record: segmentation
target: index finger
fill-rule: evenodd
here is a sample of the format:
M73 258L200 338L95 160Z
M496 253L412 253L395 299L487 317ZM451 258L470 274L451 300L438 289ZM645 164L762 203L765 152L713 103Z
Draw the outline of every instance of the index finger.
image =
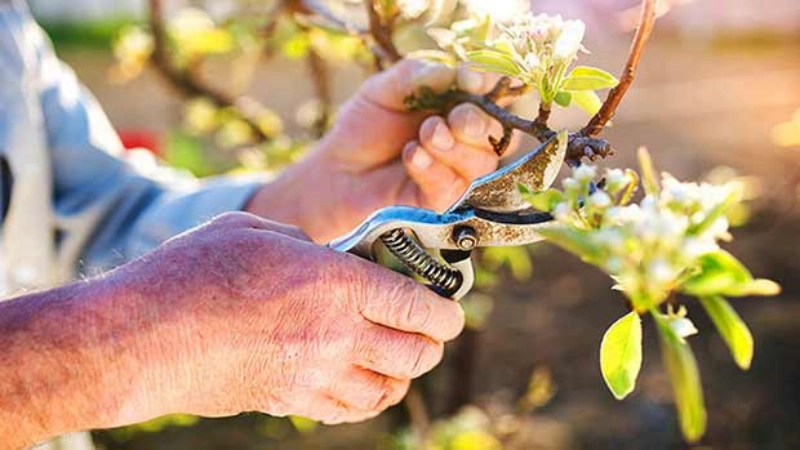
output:
M385 71L371 77L363 84L362 93L366 99L389 110L401 112L406 112L408 108L405 102L408 96L415 94L421 87L426 87L437 93L444 92L454 84L456 75L455 70L447 65L421 58L406 58Z

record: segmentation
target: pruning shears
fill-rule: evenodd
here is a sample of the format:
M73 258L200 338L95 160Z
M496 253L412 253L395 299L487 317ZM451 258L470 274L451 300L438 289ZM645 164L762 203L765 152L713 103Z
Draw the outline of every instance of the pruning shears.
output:
M442 214L425 209L403 206L391 206L377 211L350 233L331 242L329 247L342 252L348 252L376 262L376 245L379 241L407 268L428 282L430 287L442 296L458 300L471 290L474 282L474 271L470 253L478 247L516 246L539 242L542 238L537 231L552 222L552 215L531 209L519 189L520 185L528 186L532 191L541 191L550 187L556 178L565 158L567 142L565 136L556 135L507 166L475 180L459 200Z

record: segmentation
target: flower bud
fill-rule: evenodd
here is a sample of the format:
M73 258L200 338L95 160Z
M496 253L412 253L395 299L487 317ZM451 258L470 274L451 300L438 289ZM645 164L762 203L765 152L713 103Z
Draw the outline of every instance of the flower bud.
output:
M541 61L538 56L534 53L528 53L524 59L527 70L533 72L539 69L541 65Z
M596 175L596 171L595 167L587 164L582 164L573 171L573 176L575 180L582 184L587 183L593 181Z
M572 213L572 206L567 202L562 202L557 204L554 208L552 212L553 217L557 220L563 222L568 221Z
M594 193L588 197L587 202L587 206L592 209L597 210L603 210L611 206L611 200L609 196L604 192L599 190Z
M697 329L691 320L685 317L672 316L667 318L668 323L670 327L677 334L682 338L685 338L698 333Z
M554 57L563 60L570 61L575 58L578 52L582 47L582 42L585 32L585 24L579 20L571 20L564 23L563 28L554 45Z

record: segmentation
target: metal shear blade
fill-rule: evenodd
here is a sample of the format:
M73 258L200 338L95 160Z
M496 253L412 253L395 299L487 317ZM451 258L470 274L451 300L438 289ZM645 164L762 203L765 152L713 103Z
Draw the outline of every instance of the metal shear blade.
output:
M470 251L477 247L522 245L539 241L538 230L552 219L549 214L532 212L517 187L521 184L535 191L543 190L552 185L564 160L566 149L566 133L561 133L554 136L532 151L505 167L474 181L463 196L442 215L425 209L400 206L388 207L376 212L350 233L330 243L331 248L374 260L374 243L380 239L407 266L430 281L433 288L443 288L429 274L434 272L453 283L456 288L444 290L446 295L458 300L472 287L472 267L469 257ZM424 250L441 251L450 268L438 262ZM411 230L419 245L411 244L410 237L400 230ZM452 277L448 272L461 276ZM462 279L455 284L456 277Z
M524 199L518 189L518 185L525 185L533 191L540 191L549 188L553 183L557 176L565 157L567 148L567 140L565 133L555 135L535 149L508 165L492 173L475 180L464 194L447 212L453 211L464 206L496 212L515 212L528 209L529 205Z

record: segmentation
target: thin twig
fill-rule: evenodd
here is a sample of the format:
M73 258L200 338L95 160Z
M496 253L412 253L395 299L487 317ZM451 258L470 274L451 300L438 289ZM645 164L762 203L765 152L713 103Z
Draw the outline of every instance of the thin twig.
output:
M307 58L308 65L317 100L319 105L318 115L312 127L312 133L315 138L319 138L323 136L327 129L330 117L332 100L329 74L327 65L316 49L312 46L309 50Z
M242 96L237 98L206 84L200 77L195 70L180 68L175 66L168 50L169 45L162 7L161 0L149 0L150 13L149 20L154 42L154 51L152 57L153 65L172 86L187 96L200 96L208 98L218 107L224 107L233 109L241 119L248 123L258 139L262 141L269 140L273 137L265 133L259 125L259 117L262 117L266 108L252 98ZM197 67L190 64L189 67Z
M594 137L600 134L605 126L613 117L623 98L634 80L637 68L644 48L653 30L656 17L656 0L642 0L641 14L624 69L620 77L619 83L615 88L611 89L599 111L595 114L582 131L585 136Z
M377 0L366 0L365 5L369 20L369 33L375 44L373 48L373 52L379 61L378 63L381 67L385 66L384 62L394 63L402 59L402 56L396 47L393 41L394 28L399 12L397 11L383 11L383 16L378 9Z
M489 141L498 151L498 145L510 139L509 133L513 130L518 130L531 136L543 142L555 135L555 131L549 128L545 120L547 116L546 112L541 113L535 120L529 120L518 116L497 104L492 98L495 92L502 91L503 87L497 85L488 94L480 95L458 90L452 90L442 94L437 94L424 90L420 94L408 98L406 103L410 109L419 110L449 111L457 105L463 103L473 104L503 125L504 133L502 138L491 137ZM594 160L600 157L605 157L613 153L610 143L606 140L585 135L580 132L570 134L567 150L567 161L573 163L583 158ZM500 146L500 152L506 150ZM506 82L500 80L498 84Z
M277 27L279 21L286 9L288 4L287 0L280 0L273 5L265 14L266 20L260 31L261 36L265 38L271 37L274 33Z
M460 103L470 103L476 106L505 126L519 130L533 136L539 140L544 141L550 138L555 133L545 125L535 120L529 120L518 116L500 106L496 103L488 95L479 95L461 91L451 91L449 101L454 105Z
M302 13L322 18L331 25L344 32L353 36L363 36L369 33L369 30L365 29L338 16L326 5L324 1L318 0L295 0L298 4L298 11Z
M535 121L541 125L547 126L551 114L552 108L552 104L542 102L539 105L538 113Z
M503 132L501 138L499 139L493 136L489 136L489 141L493 148L493 149L498 156L503 156L511 144L513 137L513 133L514 129L510 126L504 125L503 128Z
M502 76L497 82L490 92L486 94L487 99L496 102L505 98L509 98L510 97L515 98L523 95L530 91L531 87L528 85L523 84L517 85L512 85L512 79L507 76Z
M430 420L423 397L419 390L414 387L411 387L404 401L404 404L409 414L411 425L420 442L424 445L427 439L427 435L430 424Z
M642 0L642 11L639 24L635 33L625 66L618 85L610 90L601 108L579 132L570 134L566 158L567 162L573 165L578 164L583 157L593 161L600 157L604 158L614 153L609 142L597 137L612 118L634 79L643 50L653 30L656 15L655 6L656 0ZM511 80L503 76L487 95L477 95L458 90L449 91L438 98L423 98L431 94L423 92L420 98L414 97L408 103L423 109L450 109L459 103L472 103L503 125L503 136L499 139L495 137L489 137L489 141L500 155L510 143L511 131L515 129L530 135L542 142L553 136L555 132L549 128L548 123L551 111L549 105L541 104L535 120L528 120L515 115L497 104L498 100L508 95L520 95L526 92L527 88L511 86Z

